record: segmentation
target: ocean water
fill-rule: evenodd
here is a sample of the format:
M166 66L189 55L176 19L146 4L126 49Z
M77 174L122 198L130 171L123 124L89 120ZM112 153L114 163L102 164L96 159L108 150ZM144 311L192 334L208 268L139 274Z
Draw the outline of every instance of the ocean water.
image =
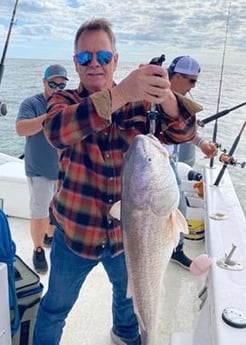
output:
M5 63L5 67L2 81L0 87L0 102L6 102L9 113L5 116L0 118L0 151L9 154L17 156L23 153L24 139L17 136L15 132L15 121L20 102L25 98L43 90L42 80L43 72L49 64L59 63L66 67L69 77L68 88L75 88L78 84L78 79L72 61L33 60L25 59L7 59ZM203 106L204 110L197 115L198 119L203 119L216 113L223 110L228 110L244 102L245 102L246 78L246 65L242 66L237 65L229 66L224 66L223 74L221 79L221 66L208 65L204 65L196 87L192 92L191 97ZM228 153L246 118L246 105L236 110L230 112L218 120L218 128L217 141ZM242 169L239 164L236 166L228 166L233 183L243 209L246 213L246 186L245 182L246 172L246 168ZM233 156L237 162L241 162L246 161L246 128L241 137L239 144ZM138 66L133 62L120 62L115 77L117 83L132 70ZM199 134L208 139L212 138L214 122L210 122L202 128L198 127ZM204 159L199 149L197 149L197 155L196 168L201 169L204 164L208 164L208 161ZM221 164L218 159L220 152L213 162L216 164Z

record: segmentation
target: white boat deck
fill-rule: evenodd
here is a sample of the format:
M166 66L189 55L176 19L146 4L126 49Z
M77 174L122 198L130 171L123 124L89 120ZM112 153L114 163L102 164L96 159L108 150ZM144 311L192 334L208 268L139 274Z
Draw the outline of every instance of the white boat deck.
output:
M214 261L207 280L207 274L200 276L194 276L189 272L170 261L164 280L165 294L163 290L163 303L161 307L161 326L159 330L159 345L229 345L235 340L238 345L246 345L246 328L238 329L225 324L221 316L224 308L232 307L246 311L246 269L238 272L220 269L217 265L217 260L223 259L229 252L234 244L238 247L232 258L246 268L246 256L245 252L246 240L245 232L246 228L246 221L227 171L224 176L219 187L212 185L218 173L218 168L214 169L205 168L205 204L206 246L203 240L197 241L185 240L185 253L192 258L206 251ZM60 345L112 345L109 333L112 325L111 318L111 286L101 265L97 266L89 275L82 289L79 297L73 309L68 317ZM18 169L11 169L9 180L5 180L5 171L3 167L0 171L0 202L2 196L4 211L18 214L27 213L28 203L27 194L17 192L17 188L26 188L25 176L22 171L20 182L15 175ZM28 266L32 267L32 243L29 228L29 219L18 218L9 213L9 222L13 239L17 247L17 253ZM197 296L206 284L208 288L208 297L201 312L199 308L201 301ZM39 276L46 292L49 273ZM225 220L214 220L212 215L225 215ZM45 249L49 261L50 249ZM22 163L18 161L7 167Z
M76 303L67 320L62 339L61 345L112 345L109 334L111 326L111 286L101 265L99 265L89 275L83 287L79 298ZM203 286L206 276L193 276L187 271L175 264L170 262L165 279L166 295L162 313L163 317L162 326L160 330L160 340L159 345L168 345L171 333L176 332L181 332L192 331L198 317L200 300L197 295ZM32 268L32 244L29 231L29 220L11 217L8 217L13 239L17 247L17 253L24 261L28 265ZM204 245L204 241L192 241L186 240L185 247L185 252L193 257L203 253ZM43 284L45 293L49 274L39 276ZM48 259L50 249L45 249Z
M111 315L111 286L101 265L98 265L89 275L81 291L81 293L73 309L69 315L67 321L62 338L61 345L67 345L71 344L76 345L112 345L109 334L112 326ZM159 337L160 341L158 345L169 345L171 334L175 332L190 332L194 329L199 313L200 300L197 295L203 287L206 279L206 274L202 276L197 277L175 264L170 262L165 277L165 297L163 297L162 316L160 332ZM10 216L8 217L12 236L17 248L17 253L26 264L32 268L32 254L33 248L29 230L28 207L28 191L24 172L23 161L1 154L0 157L0 164L7 164L5 167L0 165L0 188L4 211ZM204 252L204 241L192 241L186 240L185 247L185 253L192 258ZM44 294L47 288L49 274L39 276L44 287ZM50 249L45 249L49 261ZM24 214L26 219L19 218L19 214ZM7 177L5 169L8 172Z

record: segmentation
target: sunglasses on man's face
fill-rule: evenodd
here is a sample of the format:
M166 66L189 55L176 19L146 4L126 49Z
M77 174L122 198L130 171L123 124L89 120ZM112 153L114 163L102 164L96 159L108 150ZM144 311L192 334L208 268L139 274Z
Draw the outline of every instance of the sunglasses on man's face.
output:
M66 87L66 83L57 83L54 81L49 81L48 84L49 87L53 89L56 89L57 88L62 90L63 89Z
M195 85L197 81L197 79L192 78L187 75L181 74L180 74L183 78L187 79L190 83L191 84Z
M89 52L85 51L83 51L75 54L75 57L78 64L82 66L87 66L92 62L94 53ZM96 57L98 63L102 66L108 65L112 60L113 56L113 53L110 51L99 51L95 53Z

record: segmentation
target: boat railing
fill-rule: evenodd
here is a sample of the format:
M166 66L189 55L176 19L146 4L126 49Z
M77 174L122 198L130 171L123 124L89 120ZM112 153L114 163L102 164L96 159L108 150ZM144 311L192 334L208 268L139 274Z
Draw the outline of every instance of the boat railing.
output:
M170 345L229 345L233 344L242 345L246 345L246 254L245 250L246 246L246 221L245 216L235 191L228 171L226 171L219 186L213 185L216 179L219 171L218 167L212 168L206 167L204 171L204 182L205 200L204 204L205 212L205 246L207 254L212 258L213 262L207 277L206 284L199 296L202 300L201 309L198 314L197 321L194 331L187 331L187 333L174 333L171 337Z

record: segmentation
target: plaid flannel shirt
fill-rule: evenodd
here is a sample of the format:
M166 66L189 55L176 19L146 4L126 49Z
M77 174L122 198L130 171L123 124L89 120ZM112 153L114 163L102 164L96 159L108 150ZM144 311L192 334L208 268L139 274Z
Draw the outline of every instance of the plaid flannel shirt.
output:
M110 246L111 256L117 255L123 252L122 232L120 226L120 222L112 218L109 213L111 206L121 198L121 168L124 155L135 136L141 133L145 134L149 132L149 127L146 112L149 108L149 104L141 102L129 103L111 115L111 100L109 91L102 91L89 96L86 90L80 85L77 90L66 90L55 93L48 102L48 114L43 124L45 134L48 140L59 151L59 173L57 191L52 201L51 206L55 219L65 234L66 241L71 250L85 258L92 259L99 259L106 245ZM194 113L189 113L181 100L179 104L180 115L178 119L174 119L161 112L156 128L156 136L164 143L177 143L190 140L194 137L196 129L196 118Z

